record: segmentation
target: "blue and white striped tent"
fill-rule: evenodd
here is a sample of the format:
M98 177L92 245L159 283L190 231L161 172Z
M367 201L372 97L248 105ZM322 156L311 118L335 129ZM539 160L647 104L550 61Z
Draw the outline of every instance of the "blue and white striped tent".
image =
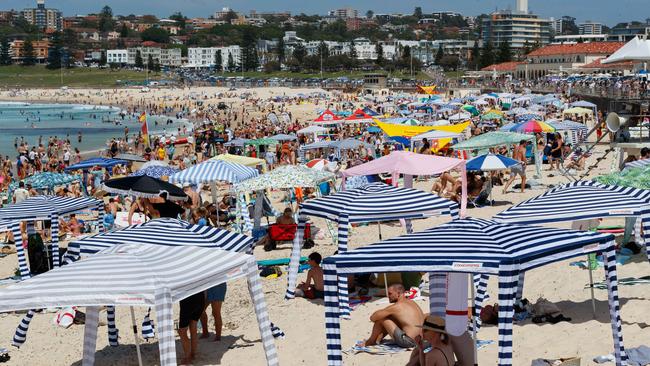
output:
M650 251L647 247L650 243L650 190L643 190L634 188L608 185L601 184L593 181L582 181L565 184L551 189L539 196L531 198L507 209L495 215L493 219L498 222L507 223L534 224L591 219L606 217L640 217L642 223L637 226L637 238L640 234L640 228L643 227L643 240L650 261Z
M650 165L650 158L646 159L643 159L630 162L625 164L624 169L637 168L645 167L646 166Z
M126 160L107 158L98 157L94 158L91 158L65 168L66 171L81 170L85 170L90 169L94 167L111 168L116 165L127 165L128 162Z
M140 169L132 173L131 176L142 176L144 175L155 178L160 179L165 176L168 177L179 172L179 169L172 167L168 166L152 165L154 166L149 166L145 168Z
M238 183L251 178L258 176L257 170L240 164L219 160L209 160L181 171L169 177L169 183L180 183L203 184L221 181L233 183Z
M100 307L104 305L123 307L134 306L154 306L156 311L160 359L159 365L177 365L176 356L173 304L191 295L225 282L240 278L246 278L261 336L261 341L268 365L278 365L278 360L263 292L254 257L246 254L196 246L169 246L132 243L114 246L83 260L70 264L0 290L0 312L4 312L27 309L66 306L86 306L86 316L82 365L92 365L95 359L97 331Z
M394 187L381 183L374 183L355 189L339 192L333 195L309 200L300 205L298 228L292 250L288 280L288 286L285 298L293 298L297 278L302 240L302 234L304 229L306 216L320 217L338 223L338 249L340 253L346 252L349 237L348 232L350 223L387 221L401 219L413 219L439 215L449 215L454 219L459 217L459 208L457 203L426 192L411 188ZM342 276L339 280L342 310L347 315L350 311L347 299L347 278ZM410 221L406 220L406 229L409 234L412 230Z
M59 267L59 249L58 245L59 217L95 208L98 212L98 224L99 232L103 231L104 202L99 200L85 197L81 198L74 198L54 196L35 196L27 199L17 204L13 204L0 209L0 222L11 230L15 241L19 270L23 280L29 279L31 275L24 247L20 227L20 222L27 221L47 220L51 221L51 249L54 267ZM25 341L29 324L35 313L34 310L29 310L17 328L12 343L15 347L20 347Z
M429 272L431 277L437 272L453 272L498 275L499 279L499 366L513 365L512 345L513 341L512 325L517 284L520 273L554 262L594 252L603 252L606 258L605 267L609 296L609 304L617 366L627 359L623 345L618 295L614 235L530 226L503 224L488 220L470 219L457 220L425 231L402 236L332 256L323 261L325 291L325 313L328 365L343 365L340 326L340 291L338 287L337 277L357 273L396 272ZM444 310L432 305L440 303L433 295L430 301L430 310L435 315L444 316Z

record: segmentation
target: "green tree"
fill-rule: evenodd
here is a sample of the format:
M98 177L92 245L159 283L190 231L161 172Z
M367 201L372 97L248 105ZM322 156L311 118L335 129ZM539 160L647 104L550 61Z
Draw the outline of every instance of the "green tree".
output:
M135 62L135 67L139 68L143 68L144 66L143 60L142 58L141 51L139 50L136 51Z
M368 10L365 15L366 15L367 20L368 19L372 19L374 15L374 11L372 10Z
M382 66L384 63L383 48L381 44L379 43L377 43L375 47L375 51L377 55L377 57L375 63L380 66Z
M235 21L238 17L237 13L232 10L230 10L224 15L223 19L226 23L231 24L234 19Z
M296 60L300 64L302 65L304 60L306 56L306 50L303 44L299 43L294 46L292 55Z
M127 23L123 23L120 30L120 36L121 38L125 38L129 36L129 30L126 24Z
M277 55L278 61L280 64L284 63L285 59L285 43L283 37L280 37L278 41L277 50Z
M435 61L434 61L436 65L440 65L440 63L442 59L444 56L443 46L441 42L440 44L435 57Z
M242 66L244 71L255 71L259 65L259 62L257 52L257 46L256 37L254 31L250 28L245 28L242 37L241 52L243 60L242 61Z
M153 68L152 68L154 72L160 72L161 70L161 66L158 60L156 58L153 63Z
M101 32L108 32L114 30L115 26L115 22L113 18L113 13L111 8L107 5L102 8L102 9L99 15L98 23L98 27Z
M503 41L499 44L499 48L497 54L497 62L500 63L512 61L512 54L510 46L508 42L507 41Z
M222 51L221 50L217 50L215 54L215 68L218 72L222 71L223 67L222 65L223 65Z
M494 50L491 41L486 41L488 42L485 42L481 51L480 63L480 67L482 68L494 64L495 62Z
M414 11L413 16L414 17L418 19L422 19L423 17L423 15L422 8L418 6L419 7L415 7Z
M159 43L169 43L169 33L165 29L154 27L152 27L147 29L140 34L142 41L151 41Z
M350 45L350 50L349 54L350 62L351 63L350 66L351 68L355 68L357 64L358 60L358 54L356 48L356 46L354 40L351 40Z
M480 58L480 50L478 40L477 38L474 42L473 47L471 51L471 63L474 68L478 67Z
M22 65L25 66L32 66L36 64L36 58L32 40L28 38L24 42L22 46L21 52L22 54Z
M0 42L0 66L12 65L12 61L10 53L10 44L7 38L5 37L4 36Z
M230 72L235 71L235 70L237 66L235 62L231 52L228 53L227 66L228 72Z
M107 56L106 51L101 51L101 55L99 64L102 66L106 65L107 63Z
M436 64L440 65L445 70L451 70L455 71L459 68L460 61L459 57L455 55L447 55L443 56L439 63Z
M50 40L50 46L48 51L47 68L50 69L60 69L63 55L62 53L63 45L62 34L59 32L54 32Z
M78 47L78 38L76 32L72 29L67 29L63 30L62 38L63 42L63 46L71 50L77 49Z
M184 29L186 28L186 24L187 18L180 12L176 12L170 16L169 15L169 19L176 21L177 25L182 29Z
M148 55L147 65L147 69L153 71L154 69L154 63L153 58L151 54Z

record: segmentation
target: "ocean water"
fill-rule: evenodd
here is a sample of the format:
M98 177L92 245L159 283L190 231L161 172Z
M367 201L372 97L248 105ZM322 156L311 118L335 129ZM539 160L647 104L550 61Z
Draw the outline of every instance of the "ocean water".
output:
M67 104L38 104L15 102L0 102L0 154L14 158L17 154L14 145L17 137L19 144L22 138L27 142L30 148L38 145L39 136L42 136L42 141L45 147L49 136L56 136L64 139L69 136L72 146L83 152L105 148L107 141L114 137L124 137L125 125L129 130L129 135L137 134L140 129L140 124L135 116L126 115L123 119L119 108L110 107ZM175 132L186 120L173 117L161 116L149 116L148 120L150 133ZM78 132L82 133L82 143L78 142ZM171 124L165 124L169 119L173 120ZM158 126L154 125L157 120Z

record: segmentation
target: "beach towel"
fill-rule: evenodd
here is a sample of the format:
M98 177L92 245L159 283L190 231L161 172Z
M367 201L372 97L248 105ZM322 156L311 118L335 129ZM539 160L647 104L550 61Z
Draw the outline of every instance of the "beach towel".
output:
M393 343L386 341L376 345L370 346L360 346L365 341L358 341L355 345L348 350L343 352L347 354L351 354L366 353L376 355L381 355L401 353L402 352L409 351L411 349L403 348Z
M618 285L627 285L627 286L639 284L650 284L650 276L646 276L638 278L632 277L623 278L618 280ZM605 281L604 281L594 283L594 288L603 290L607 290L607 285ZM585 284L584 288L589 288L589 284Z

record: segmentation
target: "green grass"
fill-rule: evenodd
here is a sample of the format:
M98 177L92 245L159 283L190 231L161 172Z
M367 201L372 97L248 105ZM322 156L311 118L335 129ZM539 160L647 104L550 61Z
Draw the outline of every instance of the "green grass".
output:
M465 72L463 71L446 71L445 74L447 78L459 78L463 76Z
M14 65L0 67L0 87L24 87L31 88L44 87L48 88L65 86L74 87L111 87L118 86L118 80L139 83L145 81L147 73L127 70L117 70L89 68L72 68L63 70L63 82L61 82L61 70L50 70L41 65L31 66L25 66ZM160 75L149 73L149 80L155 80L161 77Z

